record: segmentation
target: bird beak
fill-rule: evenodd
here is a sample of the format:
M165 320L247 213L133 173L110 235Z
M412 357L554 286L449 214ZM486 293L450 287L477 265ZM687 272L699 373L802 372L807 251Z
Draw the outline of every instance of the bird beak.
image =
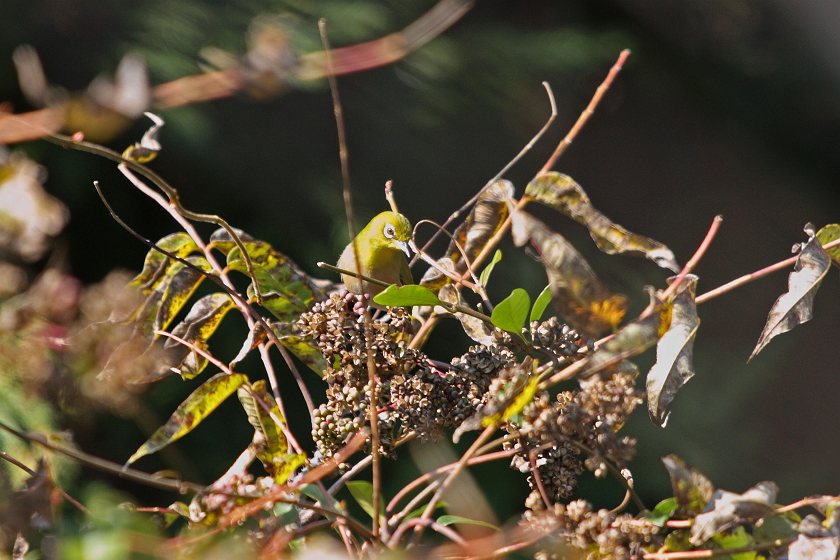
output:
M411 256L408 245L405 241L403 241L395 239L395 242L401 250L405 253L408 258L411 258Z

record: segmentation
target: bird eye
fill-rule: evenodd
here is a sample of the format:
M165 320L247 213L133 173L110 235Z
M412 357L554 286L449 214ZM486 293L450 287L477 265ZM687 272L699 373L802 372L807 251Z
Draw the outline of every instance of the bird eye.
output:
M384 236L389 239L393 238L395 234L395 229L393 225L389 224L387 224L384 229L383 232Z

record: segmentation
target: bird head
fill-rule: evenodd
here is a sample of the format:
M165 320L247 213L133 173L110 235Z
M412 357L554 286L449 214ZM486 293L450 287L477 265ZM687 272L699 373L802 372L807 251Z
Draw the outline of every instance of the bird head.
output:
M366 227L364 233L374 247L378 249L382 249L399 250L405 253L407 257L411 256L409 251L408 242L411 240L412 230L411 224L407 218L401 214L391 211L386 211L379 214L372 219Z

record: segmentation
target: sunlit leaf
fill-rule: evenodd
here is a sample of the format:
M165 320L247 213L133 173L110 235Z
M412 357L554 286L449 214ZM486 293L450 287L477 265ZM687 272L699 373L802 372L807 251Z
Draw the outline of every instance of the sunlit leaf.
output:
M657 361L648 373L646 384L647 392L648 410L652 421L659 426L665 427L670 412L670 405L678 391L694 376L693 357L693 349L694 341L700 322L696 312L695 295L697 276L687 275L679 287L672 304L670 327L657 343Z
M686 516L691 516L702 511L711 498L714 492L714 487L707 477L687 464L674 454L661 458L669 473L674 495L679 507L679 513Z
M491 315L491 320L494 325L499 328L506 331L519 334L525 324L530 306L530 297L526 291L521 288L517 288L512 291L510 295L495 306Z
M131 284L137 287L145 294L151 293L161 281L165 275L168 268L177 262L155 249L151 249L146 256L142 271L132 280ZM166 236L156 242L157 246L166 251L182 258L199 250L192 238L186 232L178 232Z
M235 307L233 300L225 293L214 293L203 297L196 301L185 318L172 331L171 333L205 351L208 347L207 341L215 332L227 312ZM175 347L179 349L179 355L177 368L182 379L191 379L200 373L208 365L208 360L196 352L172 339L166 341L165 347Z
M773 337L784 333L801 324L810 320L813 316L813 302L816 293L831 264L830 256L822 247L816 236L812 236L807 243L802 246L793 271L788 277L788 291L777 299L768 315L767 321L756 346L749 358L748 362L754 358L766 345Z
M488 283L490 277L496 265L502 258L502 251L497 249L494 254L491 260L487 265L482 271L479 277L480 284L486 287Z
M735 529L714 535L713 540L717 546L723 549L735 549L748 548L755 545L755 540L742 526ZM753 551L732 554L728 557L732 560L756 560L758 554Z
M126 465L133 463L142 457L153 453L186 435L196 427L228 397L247 381L247 376L243 374L228 375L224 373L219 373L206 381L193 392L177 408L166 423L155 431L152 435L127 461Z
M482 192L470 213L465 220L455 231L443 258L449 259L450 263L449 268L454 270L455 274L463 274L467 269L462 253L458 249L459 244L471 263L479 254L487 242L502 226L509 214L507 202L513 195L514 190L513 186L509 181L499 180ZM434 268L430 268L419 283L435 291L451 280Z
M690 535L690 542L697 547L719 533L744 522L753 522L772 513L774 508L778 488L773 482L765 481L757 484L742 494L738 494L722 490L715 491L704 512L696 516L692 525Z
M373 487L371 483L366 481L349 481L347 485L348 490L365 513L372 518L375 515L373 501ZM380 495L379 509L381 516L385 510L384 498Z
M138 331L152 337L153 331L166 329L171 322L193 294L205 278L199 270L210 271L210 265L203 256L193 255L185 259L197 268L190 267L180 262L175 262L166 268L165 274L150 292L144 302L134 315L133 319Z
M840 224L829 224L824 226L816 233L816 237L823 246L840 238ZM840 245L839 245L826 250L829 254L832 260L836 265L840 266Z
M468 518L456 515L443 515L438 517L436 521L439 525L446 526L458 524L463 525L468 525L479 526L491 529L495 531L500 531L499 527L487 522Z
M667 303L658 303L653 296L651 305L655 311L624 326L610 339L601 345L597 349L590 357L586 369L579 374L579 378L585 378L610 365L618 364L623 360L642 353L655 344L659 339L670 327L672 306Z
M671 250L663 244L647 237L632 233L621 226L614 223L592 206L588 197L580 185L569 176L555 172L542 173L529 183L525 191L525 195L551 207L586 226L599 249L608 254L625 253L642 255L664 268L677 272L680 268Z
M550 303L552 298L551 289L551 285L549 284L543 289L537 297L532 308L529 318L529 322L540 321L547 307Z
M552 302L560 315L578 331L589 336L599 336L615 328L622 320L627 308L627 301L624 296L610 292L581 255L564 237L548 228L544 223L525 212L516 212L516 220L522 224L524 239L520 239L516 242L522 244L528 238L539 254L546 269L552 294Z
M281 321L294 321L315 302L325 299L328 288L331 283L310 277L289 258L264 241L255 240L242 233L241 238L250 258L263 306ZM225 230L219 230L211 236L212 245L226 254L229 268L248 275L247 263L241 252ZM256 298L256 291L253 281L248 288L248 297Z
M381 306L400 307L429 306L440 305L441 301L433 291L426 287L420 285L414 284L399 286L392 284L374 297L373 301Z
M306 459L305 455L290 452L288 440L280 424L286 422L274 398L269 394L264 380L260 380L249 386L244 386L237 389L237 394L250 423L256 430L254 442L257 447L257 457L268 472L278 484L284 484L297 468L304 464Z

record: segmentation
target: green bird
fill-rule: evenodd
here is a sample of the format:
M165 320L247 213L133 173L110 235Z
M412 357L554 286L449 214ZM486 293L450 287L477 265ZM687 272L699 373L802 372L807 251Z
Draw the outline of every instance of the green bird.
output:
M355 239L359 256L362 264L359 271L365 276L393 284L404 285L414 283L406 257L410 256L408 242L411 238L412 228L408 219L401 214L391 211L385 211L374 217L357 235ZM372 297L384 290L382 286L359 280L355 275L342 274L342 280L349 291L358 294L365 293ZM357 271L353 241L343 250L336 267L351 271Z

